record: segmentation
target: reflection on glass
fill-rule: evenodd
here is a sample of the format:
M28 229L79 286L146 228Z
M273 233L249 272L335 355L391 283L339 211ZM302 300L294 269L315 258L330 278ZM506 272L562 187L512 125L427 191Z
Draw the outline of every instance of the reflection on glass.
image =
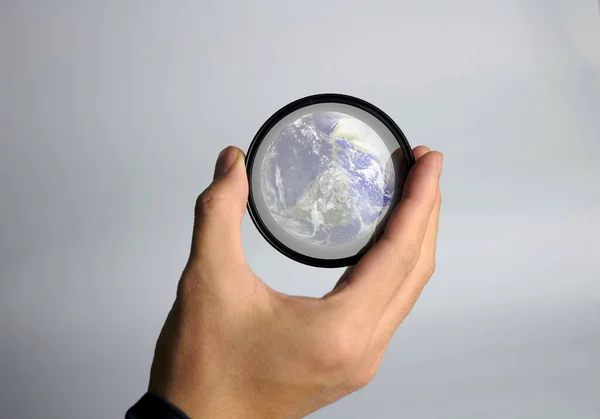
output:
M261 164L261 188L266 205L276 222L286 231L307 244L326 246L343 245L373 233L388 210L394 193L396 177L389 153L383 141L372 128L357 118L338 112L314 112L302 116L283 128L272 141Z

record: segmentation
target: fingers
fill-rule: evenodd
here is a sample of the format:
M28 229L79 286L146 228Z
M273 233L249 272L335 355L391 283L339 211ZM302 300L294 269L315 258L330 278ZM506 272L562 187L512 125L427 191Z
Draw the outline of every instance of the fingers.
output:
M442 168L442 155L437 152L428 152L419 159L409 174L399 206L395 208L381 239L386 246L391 246L398 250L410 245L410 250L414 250L414 241L418 240L419 244L423 239L432 210L436 201L439 187L439 179ZM417 258L411 257L411 262L416 262ZM398 252L401 257L406 254Z
M241 235L240 228L246 206L248 193L248 184L245 169L243 152L235 147L227 147L219 156L216 163L213 182L198 198L196 203L191 258L201 259L206 262L229 265L233 263L242 263L244 259L241 242Z
M349 266L343 273L340 278L331 291L324 296L324 298L328 297L335 293L339 292L346 286L348 278L353 266ZM417 161L424 155L430 151L429 147L423 146L418 146L413 149L413 154L416 161Z
M387 344L400 325L412 309L416 301L429 280L434 273L439 224L439 219L441 204L441 194L438 190L438 196L433 210L431 214L421 249L421 254L416 266L407 278L403 281L397 294L395 295L386 308L373 336L373 344L379 346Z
M358 318L370 323L374 328L379 321L385 309L399 289L401 284L415 267L420 258L423 244L431 217L437 200L442 163L442 155L437 152L428 152L426 148L419 148L415 150L421 155L409 173L400 204L395 209L380 240L373 246L348 275L348 284L338 296L344 300L343 304Z
M415 160L416 161L417 161L426 154L431 151L430 150L429 147L423 146L418 146L413 149L413 153Z

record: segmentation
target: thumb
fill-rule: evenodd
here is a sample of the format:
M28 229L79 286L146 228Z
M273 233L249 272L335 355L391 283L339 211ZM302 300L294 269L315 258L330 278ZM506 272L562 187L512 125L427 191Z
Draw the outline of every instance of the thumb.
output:
M248 183L245 168L245 157L243 152L238 148L231 146L226 148L220 153L216 163L213 182L205 191L201 193L196 202L194 228L192 242L191 258L200 258L203 264L209 265L213 262L220 267L227 266L233 263L240 264L245 262L242 249L240 228L246 206L248 194Z

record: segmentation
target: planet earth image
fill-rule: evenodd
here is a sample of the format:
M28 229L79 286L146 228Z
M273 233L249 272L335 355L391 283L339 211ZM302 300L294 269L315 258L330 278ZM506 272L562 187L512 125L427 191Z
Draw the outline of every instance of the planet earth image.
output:
M286 231L297 239L312 245L336 246L346 244L373 234L379 222L390 208L395 186L394 169L389 152L378 134L369 126L357 118L338 112L314 112L302 116L279 131L268 148L261 169L261 188L266 205L276 222Z

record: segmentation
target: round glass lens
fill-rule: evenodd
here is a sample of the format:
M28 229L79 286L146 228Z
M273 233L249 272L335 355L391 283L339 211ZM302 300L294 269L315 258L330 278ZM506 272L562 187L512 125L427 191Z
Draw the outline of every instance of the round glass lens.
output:
M312 103L281 114L263 129L259 144L249 151L249 176L251 188L250 207L253 218L261 231L278 250L299 261L318 266L336 266L349 264L376 239L390 211L398 201L413 154L407 155L402 142L404 138L400 131L393 132L395 126L375 112L345 103L330 102L316 103Z

